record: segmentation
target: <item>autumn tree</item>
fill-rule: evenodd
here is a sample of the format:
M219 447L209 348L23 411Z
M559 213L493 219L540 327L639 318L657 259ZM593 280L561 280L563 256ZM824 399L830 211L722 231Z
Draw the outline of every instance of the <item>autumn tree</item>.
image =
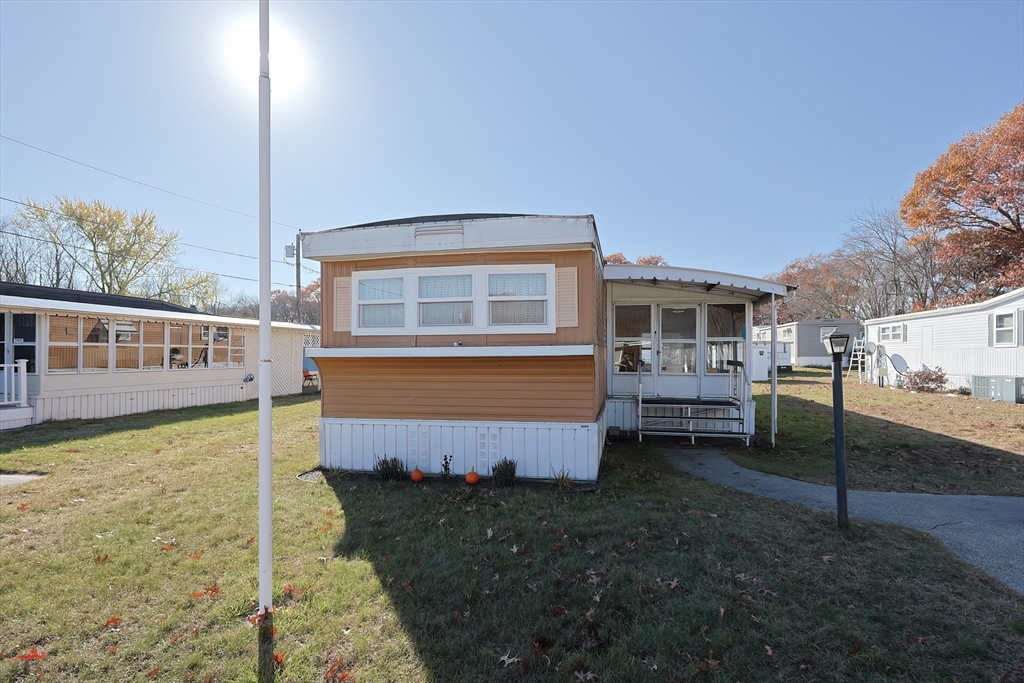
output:
M928 168L916 175L913 185L902 200L899 213L912 230L945 232L972 229L993 229L1014 233L1023 231L1021 219L1024 212L1024 102L980 132L969 132L958 142L954 143Z
M148 211L130 212L112 207L101 201L88 202L58 195L53 202L41 203L30 200L11 218L5 249L13 244L31 256L27 266L13 273L18 281L67 288L78 288L106 293L156 298L204 309L211 307L223 293L216 275L183 266L179 261L180 241L178 234L160 229L154 214Z
M669 265L668 261L660 255L638 256L635 262L637 265L644 265L665 266ZM609 255L604 258L605 262L611 264L630 264L635 263L629 260L621 251Z

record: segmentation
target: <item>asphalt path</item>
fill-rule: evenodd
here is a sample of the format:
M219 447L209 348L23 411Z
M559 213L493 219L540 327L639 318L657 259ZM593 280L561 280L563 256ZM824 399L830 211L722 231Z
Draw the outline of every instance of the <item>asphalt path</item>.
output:
M1020 593L1024 593L1024 497L885 492L848 490L848 510L850 517L902 525L928 532L938 538L966 561L979 567ZM746 469L729 460L722 452L714 449L662 449L674 467L704 479L747 493L797 503L820 510L836 512L836 491L834 487L805 482Z

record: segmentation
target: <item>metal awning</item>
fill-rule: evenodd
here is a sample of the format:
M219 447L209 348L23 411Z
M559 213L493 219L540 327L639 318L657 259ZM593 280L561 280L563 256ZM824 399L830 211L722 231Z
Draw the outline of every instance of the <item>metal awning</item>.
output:
M796 290L796 286L763 279L721 272L670 266L650 266L631 264L605 264L603 269L604 279L610 282L620 282L646 286L671 288L683 291L702 292L725 291L746 296L756 303L770 301L772 295L783 298Z

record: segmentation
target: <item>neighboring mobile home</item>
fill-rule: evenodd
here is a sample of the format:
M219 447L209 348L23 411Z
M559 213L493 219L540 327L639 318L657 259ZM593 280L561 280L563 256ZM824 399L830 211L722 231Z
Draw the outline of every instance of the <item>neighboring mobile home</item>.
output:
M147 411L255 399L258 358L258 320L200 314L195 310L156 300L0 282L0 428L13 428L50 420L102 418ZM319 327L273 322L274 396L302 392L303 345L319 346Z
M843 362L844 366L848 364L854 340L861 338L862 334L861 322L857 320L824 318L805 320L777 325L778 342L792 343L791 354L793 365L803 367L831 367L832 360L825 344L827 337L834 333L850 335L851 340ZM762 325L754 328L754 340L770 342L771 334L770 326Z
M1024 287L979 303L869 320L865 321L866 341L875 343L878 347L870 358L870 379L876 382L880 375L889 385L894 384L903 365L912 370L942 368L947 374L947 388L971 387L973 376L1024 377Z
M780 299L794 288L764 280L683 268L604 264L593 216L461 214L384 221L302 235L303 256L321 262L323 319L322 348L306 350L318 365L322 391L321 464L326 467L370 471L377 459L394 456L429 473L441 471L444 456L451 456L452 473L487 473L501 457L516 460L520 476L547 479L563 472L578 480L597 478L606 430L750 439L755 409L750 390L748 333L753 302Z

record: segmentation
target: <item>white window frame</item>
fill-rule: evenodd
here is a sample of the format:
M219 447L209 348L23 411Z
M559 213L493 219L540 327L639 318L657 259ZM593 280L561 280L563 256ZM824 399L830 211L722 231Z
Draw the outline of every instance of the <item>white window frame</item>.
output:
M355 336L397 336L401 335L434 336L466 336L474 334L498 335L523 334L553 334L556 330L555 304L556 296L556 268L554 264L499 265L411 268L353 272L351 290L351 334ZM470 299L420 299L418 278L422 275L473 275L473 325L419 326L419 304L423 302L457 301ZM359 327L359 281L380 278L404 278L403 290L404 298L390 303L404 303L404 325L400 327ZM545 300L545 325L490 325L490 308L491 300L520 300ZM488 276L492 274L514 274L518 273L544 273L546 277L546 294L542 296L510 297L489 297Z
M879 342L902 343L905 341L904 336L904 328L902 324L879 326Z
M1013 309L994 311L992 318L992 339L994 347L1014 347L1018 345L1018 313ZM998 342L998 333L1008 329L1011 331L1011 341L1007 342ZM1001 328L998 325L999 317L1008 315L1010 318L1010 324L1009 328Z

